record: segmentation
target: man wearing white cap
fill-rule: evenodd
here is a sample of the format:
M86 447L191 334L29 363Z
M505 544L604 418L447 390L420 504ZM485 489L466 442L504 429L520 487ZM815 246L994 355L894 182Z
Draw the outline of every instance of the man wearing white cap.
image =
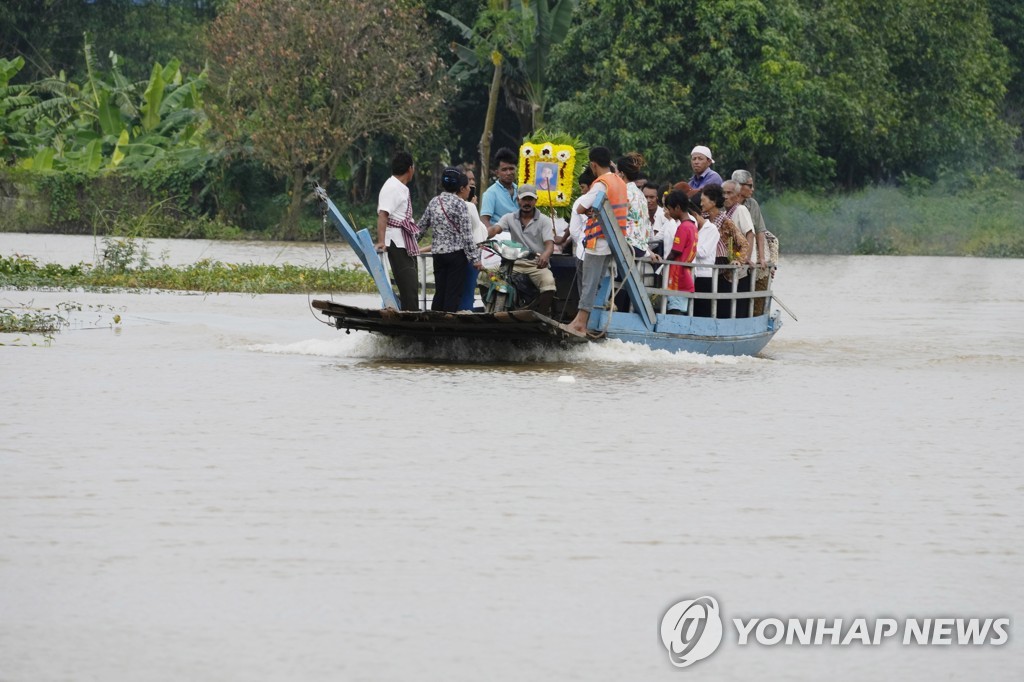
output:
M688 182L692 190L697 190L712 184L722 185L723 181L722 177L715 171L710 168L714 161L710 150L707 146L699 145L694 147L691 153L691 164L694 174Z

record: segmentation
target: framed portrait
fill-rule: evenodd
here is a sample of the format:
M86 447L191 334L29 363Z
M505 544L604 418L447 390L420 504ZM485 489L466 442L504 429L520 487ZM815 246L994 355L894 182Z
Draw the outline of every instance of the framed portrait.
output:
M571 146L548 143L525 143L520 147L519 184L534 184L538 190L538 206L566 207L570 205L573 192L575 155L575 149Z

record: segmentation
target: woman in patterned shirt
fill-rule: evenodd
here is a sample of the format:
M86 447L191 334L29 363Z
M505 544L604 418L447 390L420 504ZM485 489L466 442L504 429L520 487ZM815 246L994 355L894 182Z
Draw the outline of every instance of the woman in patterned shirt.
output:
M721 265L725 264L742 265L749 258L750 246L739 229L722 209L725 201L721 185L706 185L701 191L701 199L704 216L719 229L720 239L718 244L715 263ZM732 291L732 270L719 270L717 292L723 293ZM717 301L716 318L732 318L732 306L730 301Z
M628 203L626 220L627 224L626 240L632 246L636 257L642 257L646 255L651 226L647 199L635 181L641 177L641 170L646 164L644 157L637 152L631 152L616 161L619 176L626 182Z
M434 228L431 250L434 270L435 294L430 307L435 311L455 312L459 310L469 262L479 269L480 265L480 250L473 238L470 217L465 203L456 193L470 182L468 176L453 167L447 167L442 174L442 193L431 200L418 224L422 231Z

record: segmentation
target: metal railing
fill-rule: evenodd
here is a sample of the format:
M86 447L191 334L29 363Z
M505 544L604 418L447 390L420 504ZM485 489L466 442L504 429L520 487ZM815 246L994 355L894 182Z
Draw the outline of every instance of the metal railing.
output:
M688 298L686 316L694 317L694 300L711 300L711 317L718 318L718 305L729 304L729 314L718 319L736 319L737 300L750 300L749 316L753 316L754 301L764 299L764 314L770 312L773 295L772 288L775 266L740 266L729 264L701 264L690 262L660 260L655 262L649 257L633 259L645 283L650 279L654 282L660 279L660 287L644 286L649 295L659 297L657 312L663 315L667 313L668 297ZM669 267L684 267L693 270L698 268L712 270L712 292L687 292L668 289ZM428 279L428 263L431 253L418 254L419 298L421 309L428 310L430 306L429 295L433 289L433 282ZM738 287L741 277L733 276L730 291L719 291L719 271L733 271L738 274L745 269L750 271L750 290L739 291ZM769 273L766 289L756 290L758 275L763 272ZM390 279L390 266L388 262L388 274ZM661 273L656 272L660 265Z
M761 314L770 313L772 296L772 284L774 277L775 266L741 266L729 264L701 264L689 262L660 260L656 261L646 257L635 259L646 281L648 277L660 279L660 288L647 287L647 294L660 296L658 313L667 314L668 297L688 299L686 316L694 317L694 300L711 300L710 317L722 319L736 319L737 301L750 300L749 316L754 316L754 305L756 300L764 299L764 308ZM669 267L684 267L690 269L695 282L697 277L692 274L694 269L712 269L711 283L712 292L687 292L668 289ZM729 291L719 291L720 271L734 271ZM740 292L738 287L744 270L749 272L749 289ZM767 273L767 281L764 289L757 290L757 283L763 273ZM718 310L721 304L729 305L729 314L719 317ZM660 266L660 275L654 266ZM647 266L652 266L649 271Z

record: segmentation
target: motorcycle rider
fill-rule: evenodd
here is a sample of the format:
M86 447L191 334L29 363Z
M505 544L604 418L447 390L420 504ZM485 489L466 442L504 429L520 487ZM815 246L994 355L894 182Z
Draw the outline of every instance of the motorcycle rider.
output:
M537 255L535 260L522 259L515 262L514 271L527 275L541 293L532 309L544 315L551 316L556 288L554 276L548 266L554 247L554 228L551 218L536 210L537 192L535 185L525 184L518 187L518 200L519 210L502 217L497 225L501 230L510 232L513 240L523 244Z

